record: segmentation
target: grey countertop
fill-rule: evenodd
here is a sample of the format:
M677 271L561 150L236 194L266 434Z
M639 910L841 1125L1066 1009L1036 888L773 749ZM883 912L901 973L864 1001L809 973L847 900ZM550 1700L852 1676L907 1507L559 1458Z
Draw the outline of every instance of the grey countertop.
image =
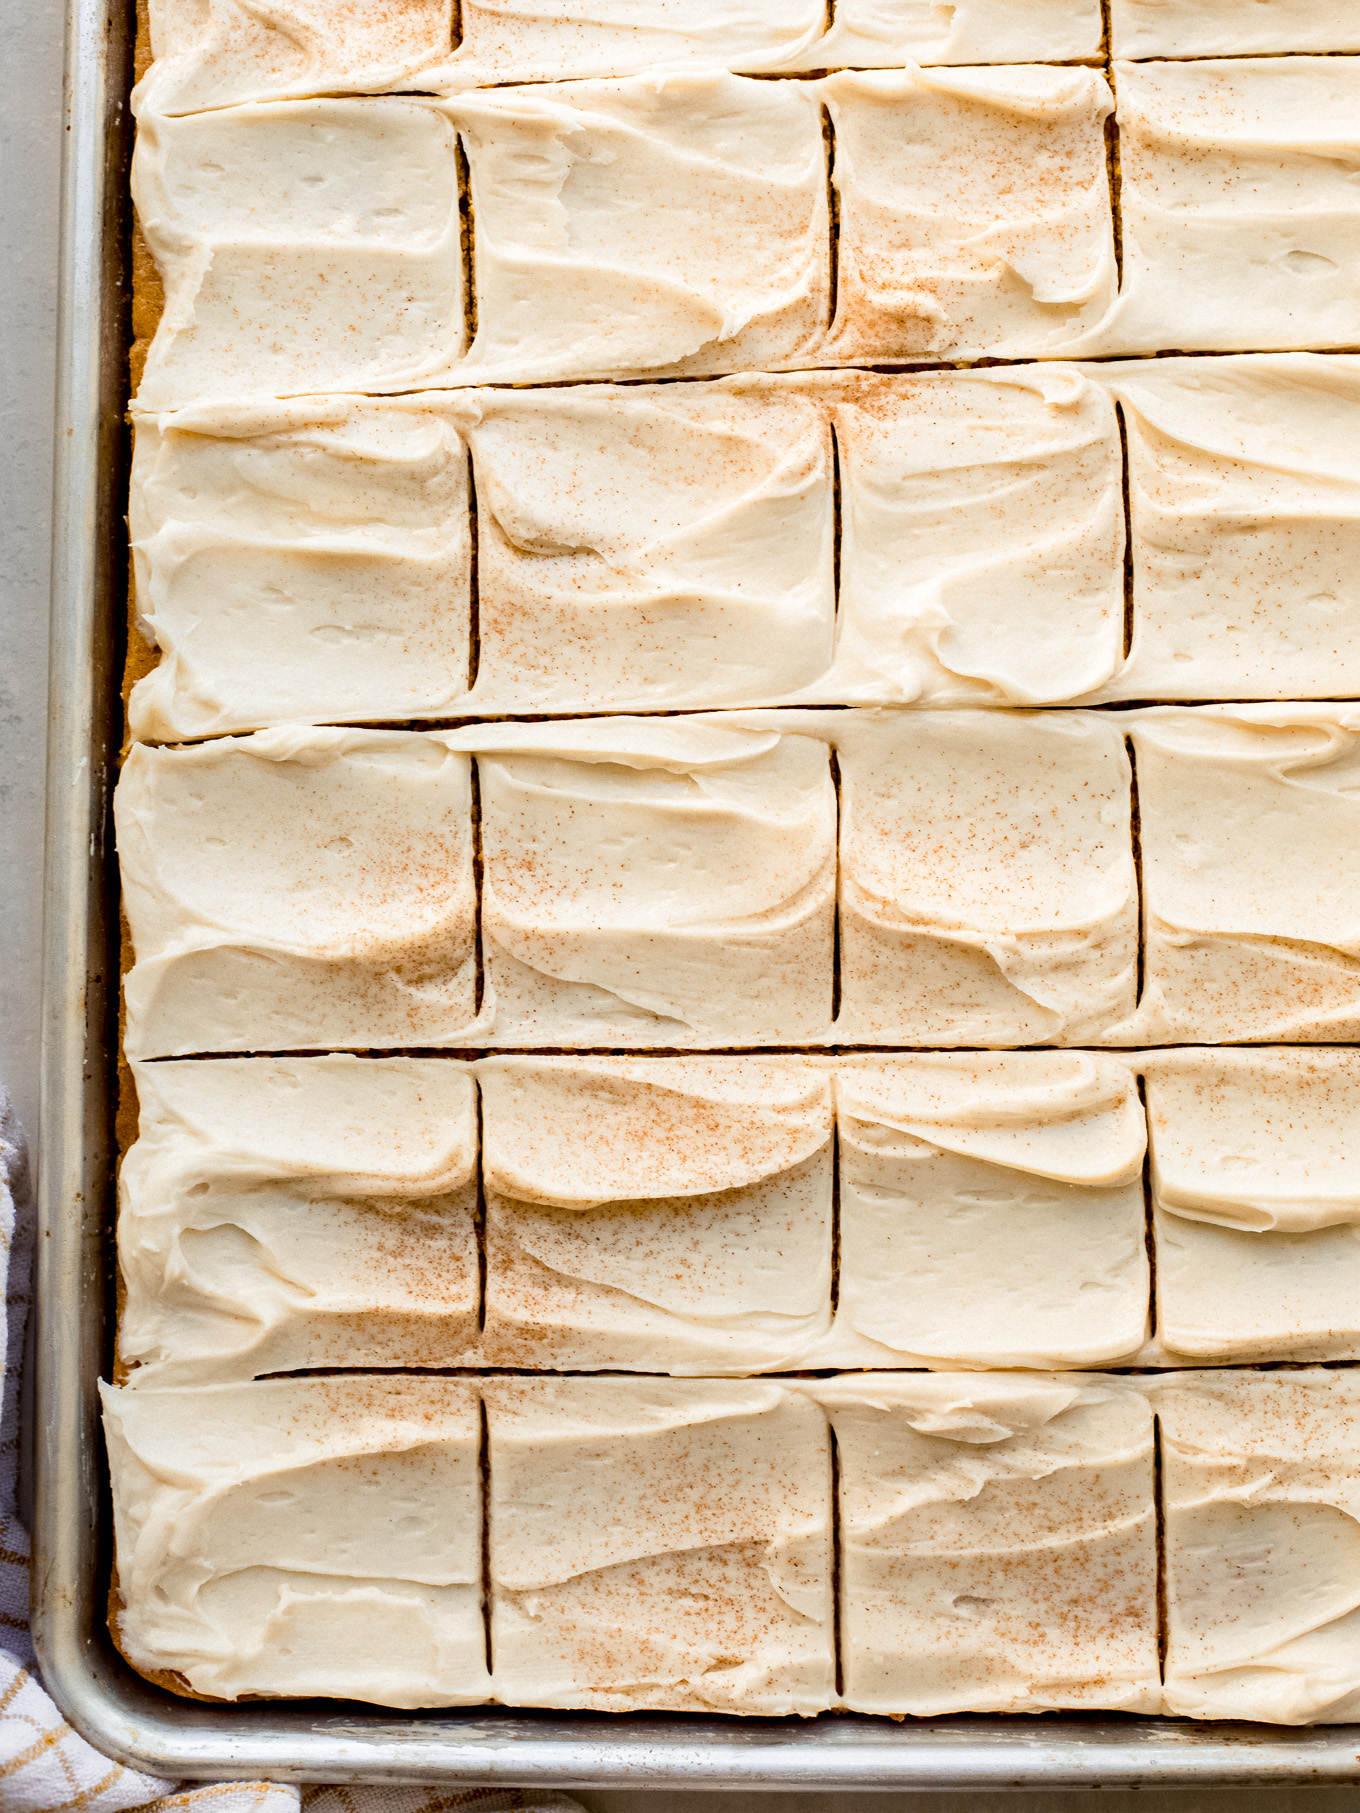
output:
M0 1072L30 1130L36 1126L38 1099L40 894L55 300L63 9L57 0L0 0L6 50L0 123L0 253L6 273L4 317L0 330L0 495L4 501L0 591ZM590 1813L794 1813L895 1813L910 1806L934 1813L1072 1813L1085 1806L1113 1813L1360 1813L1359 1788L1239 1791L883 1795L588 1792L581 1795Z

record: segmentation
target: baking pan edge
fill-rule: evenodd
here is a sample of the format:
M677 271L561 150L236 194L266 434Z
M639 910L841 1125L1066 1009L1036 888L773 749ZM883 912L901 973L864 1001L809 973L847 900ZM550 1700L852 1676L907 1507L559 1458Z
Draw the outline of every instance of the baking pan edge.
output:
M1325 1782L1360 1778L1360 1726L1294 1730L1111 1717L977 1718L901 1723L833 1713L808 1721L519 1713L485 1709L420 1717L321 1703L218 1707L177 1699L145 1683L114 1653L103 1625L110 1523L95 1388L106 1355L106 1235L112 1200L116 971L109 793L118 743L117 630L121 592L122 421L128 335L126 174L132 23L130 0L70 0L67 31L49 725L36 1377L34 1636L46 1685L72 1726L113 1758L167 1778L776 1789L914 1789Z

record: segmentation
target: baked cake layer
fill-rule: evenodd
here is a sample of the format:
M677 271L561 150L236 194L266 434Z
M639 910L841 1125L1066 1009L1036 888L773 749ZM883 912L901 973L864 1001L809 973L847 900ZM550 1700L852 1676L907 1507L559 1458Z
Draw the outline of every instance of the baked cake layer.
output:
M119 1383L105 1392L118 1547L112 1622L121 1649L153 1682L190 1695L766 1714L1107 1710L1304 1723L1356 1718L1353 1544L1357 1052L1360 1024L1351 876L1356 496L1356 213L1355 61L1344 16L1313 1L1113 0L1106 39L1095 0L841 0L832 8L727 0L375 1L152 0L139 30L137 445L131 518L139 626L162 661L129 660L133 748L116 803L130 942L126 1104L142 1121L121 1173Z

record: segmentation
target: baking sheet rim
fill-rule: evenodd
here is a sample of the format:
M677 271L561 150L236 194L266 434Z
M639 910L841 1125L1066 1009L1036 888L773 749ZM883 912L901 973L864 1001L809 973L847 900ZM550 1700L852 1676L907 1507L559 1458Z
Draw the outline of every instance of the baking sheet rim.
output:
M94 1388L105 1358L105 1263L111 1181L116 920L108 871L108 794L117 741L114 612L120 588L120 447L126 350L125 189L132 9L127 0L68 0L54 497L38 1240L33 1634L45 1683L72 1726L111 1758L172 1779L779 1789L913 1789L1321 1782L1360 1779L1360 1727L1286 1728L1200 1724L1116 1715L983 1717L901 1722L832 1713L810 1721L474 1710L417 1717L323 1703L214 1706L185 1701L150 1686L116 1656L103 1625L110 1516Z

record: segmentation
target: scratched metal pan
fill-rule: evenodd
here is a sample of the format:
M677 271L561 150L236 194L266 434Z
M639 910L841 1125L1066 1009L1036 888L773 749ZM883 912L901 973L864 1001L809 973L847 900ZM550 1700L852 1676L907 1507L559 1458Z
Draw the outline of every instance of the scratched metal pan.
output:
M114 1652L105 1629L111 1520L96 1410L96 1383L109 1354L117 925L108 800L119 725L117 683L123 595L124 387L129 332L127 163L132 0L71 0L68 32L50 721L36 1410L35 1635L45 1682L73 1726L111 1757L166 1777L319 1781L782 1789L920 1789L1338 1781L1360 1777L1360 1727L1303 1730L1201 1725L1118 1716L959 1718L903 1723L832 1713L811 1721L509 1712L491 1708L413 1716L335 1702L211 1705L180 1700L141 1680Z

